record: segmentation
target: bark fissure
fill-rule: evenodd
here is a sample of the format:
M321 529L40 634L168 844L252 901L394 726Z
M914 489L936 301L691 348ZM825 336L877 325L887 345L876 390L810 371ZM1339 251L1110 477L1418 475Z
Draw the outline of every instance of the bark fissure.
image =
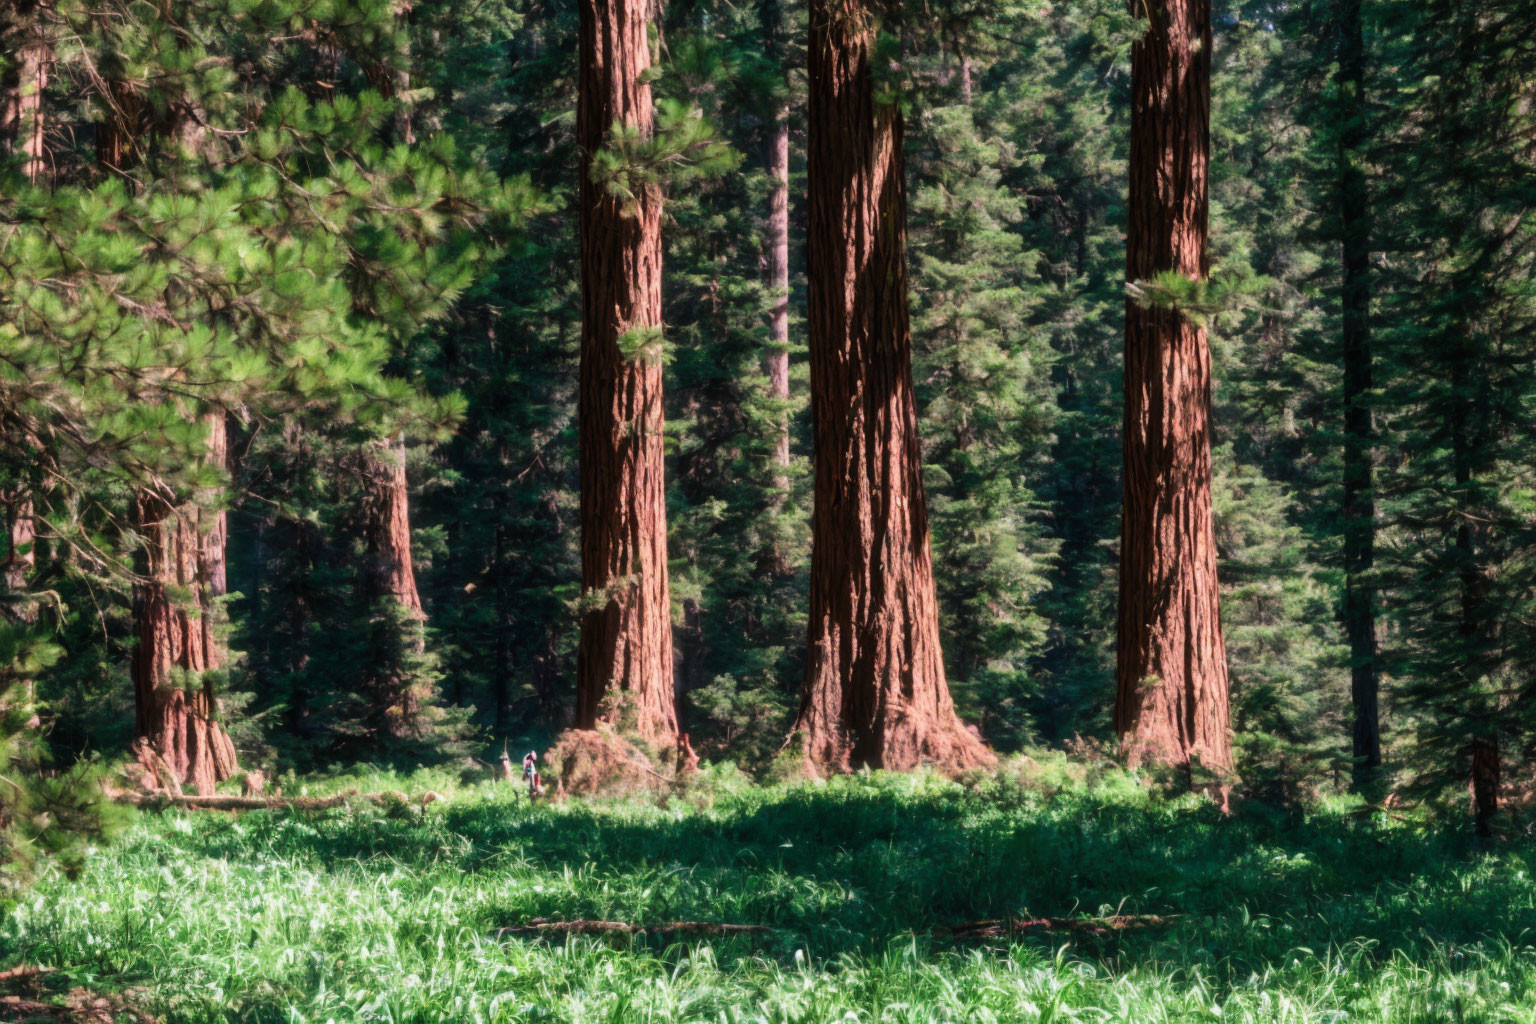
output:
M1195 761L1223 776L1231 770L1227 665L1220 618L1211 494L1211 362L1205 329L1176 310L1126 302L1123 512L1119 591L1116 729L1130 762L1191 767ZM1127 274L1133 283L1170 270L1197 280L1207 275L1208 187L1211 29L1209 0L1169 0L1151 12L1151 20L1133 48L1132 103Z
M591 179L592 157L605 145L616 122L648 136L654 117L650 84L649 4L640 0L582 0L580 7L580 64L577 132L583 156L579 198L583 313L579 397L582 584L581 636L578 652L577 727L590 728L600 722L632 728L642 736L670 745L677 734L666 525L661 362L645 352L633 357L624 351L628 340L661 329L661 193L654 184L642 184L628 204Z
M135 734L170 767L176 785L191 784L200 795L212 793L217 783L229 778L238 770L235 746L217 720L218 708L209 674L223 668L228 659L217 626L217 601L227 592L225 566L226 516L222 508L196 504L179 504L165 486L154 482L141 487L134 496L131 523L140 540L138 580L133 591L137 637L131 668L135 691ZM227 455L225 415L216 411L205 416L210 461L221 466Z
M992 756L956 716L941 656L912 375L904 246L906 207L902 154L903 124L897 105L879 100L872 61L877 31L876 6L856 1L813 0L810 11L808 314L815 465L811 599L806 681L796 728L812 765L842 771L862 765L899 770L930 761L955 769L989 762Z

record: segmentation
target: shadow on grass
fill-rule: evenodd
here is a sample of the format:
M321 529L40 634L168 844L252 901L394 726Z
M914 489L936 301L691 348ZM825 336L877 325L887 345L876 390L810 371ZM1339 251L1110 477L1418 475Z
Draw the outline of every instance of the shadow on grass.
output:
M1139 962L1206 967L1228 976L1262 970L1296 951L1346 950L1372 958L1483 944L1525 945L1536 930L1536 893L1529 846L1511 843L1493 855L1473 855L1458 834L1419 831L1336 813L1293 819L1252 808L1224 818L1212 806L1066 796L1053 801L909 789L851 780L726 798L708 810L570 804L548 809L506 799L462 801L428 814L337 813L289 822L265 814L187 834L179 840L208 856L299 858L328 870L382 871L405 866L428 887L446 873L505 878L507 891L486 905L484 929L521 925L532 918L622 920L649 926L682 919L768 925L775 934L710 940L721 951L786 958L802 947L820 955L877 948L908 935L943 946L942 926L1009 915L1065 917L1119 913L1175 916L1167 927L1106 936L1046 932L1021 941L1074 946L1078 953L1124 969ZM670 940L641 934L612 940L621 945L665 949Z

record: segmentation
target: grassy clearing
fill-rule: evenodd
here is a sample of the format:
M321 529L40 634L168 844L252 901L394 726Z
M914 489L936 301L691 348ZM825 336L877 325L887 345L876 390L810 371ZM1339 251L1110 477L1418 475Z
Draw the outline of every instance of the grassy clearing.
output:
M640 803L529 806L517 793L488 786L450 789L443 778L366 780L374 787L450 790L425 812L367 807L310 814L147 814L76 883L49 882L0 922L0 965L40 961L69 967L69 982L105 991L142 986L153 1010L171 1021L760 1022L1099 1021L1536 1022L1536 882L1531 844L1511 841L1492 854L1473 851L1464 837L1333 810L1294 820L1249 808L1226 820L1200 800L1153 801L1117 776L1052 793L1014 779L969 790L930 777L877 777L758 789L718 777L664 808ZM1180 915L1167 927L1117 935L1045 934L975 946L935 937L935 927L1000 915L1072 916L1117 913ZM772 925L773 933L666 943L651 937L499 938L495 931L535 919L700 920Z

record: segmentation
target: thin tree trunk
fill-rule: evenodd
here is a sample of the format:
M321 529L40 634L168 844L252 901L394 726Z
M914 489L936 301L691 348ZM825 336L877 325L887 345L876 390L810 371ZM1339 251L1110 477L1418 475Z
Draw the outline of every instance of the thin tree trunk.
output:
M388 133L390 143L411 145L414 141L414 130L409 105L406 98L410 89L409 38L399 56L399 65L377 64L365 69L370 83L384 98L395 100L397 105L392 115ZM402 27L408 28L409 18L412 6L409 0L400 0L395 7L395 14Z
M1501 775L1499 746L1496 739L1484 737L1475 740L1472 746L1471 773L1471 786L1474 810L1475 834L1481 838L1491 838L1493 834L1492 823L1497 812Z
M33 185L40 181L46 169L44 128L43 91L47 86L52 47L39 22L39 5L33 0L15 0L1 42L10 50L12 62L0 84L0 135L6 156L21 157L21 172Z
M789 117L788 98L775 111L766 146L766 164L771 183L766 253L766 281L773 303L769 312L770 349L765 364L771 397L781 403L789 400ZM764 0L760 12L764 33L765 50L771 59L784 60L782 0ZM782 415L779 420L775 459L779 469L774 478L775 489L783 493L789 486L787 471L790 461L790 440L788 415Z
M789 385L789 113L787 106L778 111L768 144L768 170L771 181L767 275L769 288L773 297L769 320L771 347L766 361L770 397L786 404L790 398ZM778 470L774 478L774 487L781 492L787 491L789 484L787 472L791 458L788 414L779 416L775 459Z
M812 0L810 7L809 188L808 266L811 393L815 435L815 495L810 617L806 680L796 727L809 763L817 769L846 770L860 765L901 770L929 761L954 769L987 762L992 755L955 715L941 656L912 375L904 246L906 209L902 156L903 125L898 105L878 99L872 64L878 31L877 6L865 0Z
M1192 768L1194 761L1224 777L1231 769L1227 664L1220 619L1211 490L1211 363L1205 330L1174 309L1142 307L1128 300L1126 316L1123 511L1119 593L1116 728L1131 765L1154 763ZM1197 280L1207 275L1210 62L1212 42L1209 0L1164 0L1133 47L1131 144L1127 265L1128 281L1140 281L1169 270Z
M582 152L580 222L583 313L579 405L583 609L577 673L577 726L590 729L597 721L630 726L640 734L670 747L677 733L670 612L663 457L662 366L652 348L661 329L661 194L655 185L640 184L629 207L591 179L592 156L609 143L610 127L619 122L645 136L651 133L654 111L646 73L651 66L647 0L581 0L578 137Z
M505 737L510 733L512 723L511 695L513 662L513 617L507 575L506 527L507 515L505 494L498 494L495 501L497 519L494 531L494 587L496 635L495 648L496 654L492 690L494 709L494 736Z
M26 597L30 577L35 564L35 525L31 495L24 483L0 495L0 513L3 517L4 560L0 565L0 586L3 590L4 603L0 605L0 615L17 622L30 622L36 618L36 608Z
M32 0L17 0L3 26L1 42L12 52L11 63L0 83L0 146L6 156L21 158L21 172L34 185L43 175L45 165L43 96L53 49L38 23L38 5ZM0 567L0 581L5 599L0 614L16 622L33 622L37 615L36 605L25 597L35 562L36 528L33 495L25 482L17 480L6 492L0 492L0 513L4 520L4 557Z
M1344 425L1343 510L1344 518L1343 555L1346 578L1344 620L1351 651L1351 690L1354 715L1352 734L1355 787L1368 786L1381 762L1375 595L1371 576L1374 564L1375 522L1373 467L1373 426L1369 399L1373 377L1369 316L1371 293L1369 276L1370 212L1363 160L1366 137L1364 95L1365 55L1360 0L1336 0L1340 47L1337 83L1342 103L1337 181L1342 251L1342 332Z

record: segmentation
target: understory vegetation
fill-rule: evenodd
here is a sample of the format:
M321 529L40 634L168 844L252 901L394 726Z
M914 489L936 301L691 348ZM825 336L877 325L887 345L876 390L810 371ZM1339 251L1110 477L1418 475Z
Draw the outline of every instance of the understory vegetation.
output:
M753 786L729 768L709 770L667 799L532 804L516 787L461 783L440 772L332 779L306 787L315 793L355 786L442 795L424 808L358 805L320 812L146 814L74 882L44 881L0 925L0 963L48 963L64 972L45 984L127 993L140 1009L171 1021L610 1022L1059 1021L1507 1022L1536 1020L1536 867L1529 842L1474 845L1467 835L1340 801L1294 816L1249 803L1226 817L1199 796L1159 797L1121 770L1048 756L954 783L931 775L868 774L817 783ZM616 936L511 933L537 920L630 922L652 930ZM765 925L764 933L692 937L658 927L684 921ZM1013 936L956 939L955 926L1013 918Z

